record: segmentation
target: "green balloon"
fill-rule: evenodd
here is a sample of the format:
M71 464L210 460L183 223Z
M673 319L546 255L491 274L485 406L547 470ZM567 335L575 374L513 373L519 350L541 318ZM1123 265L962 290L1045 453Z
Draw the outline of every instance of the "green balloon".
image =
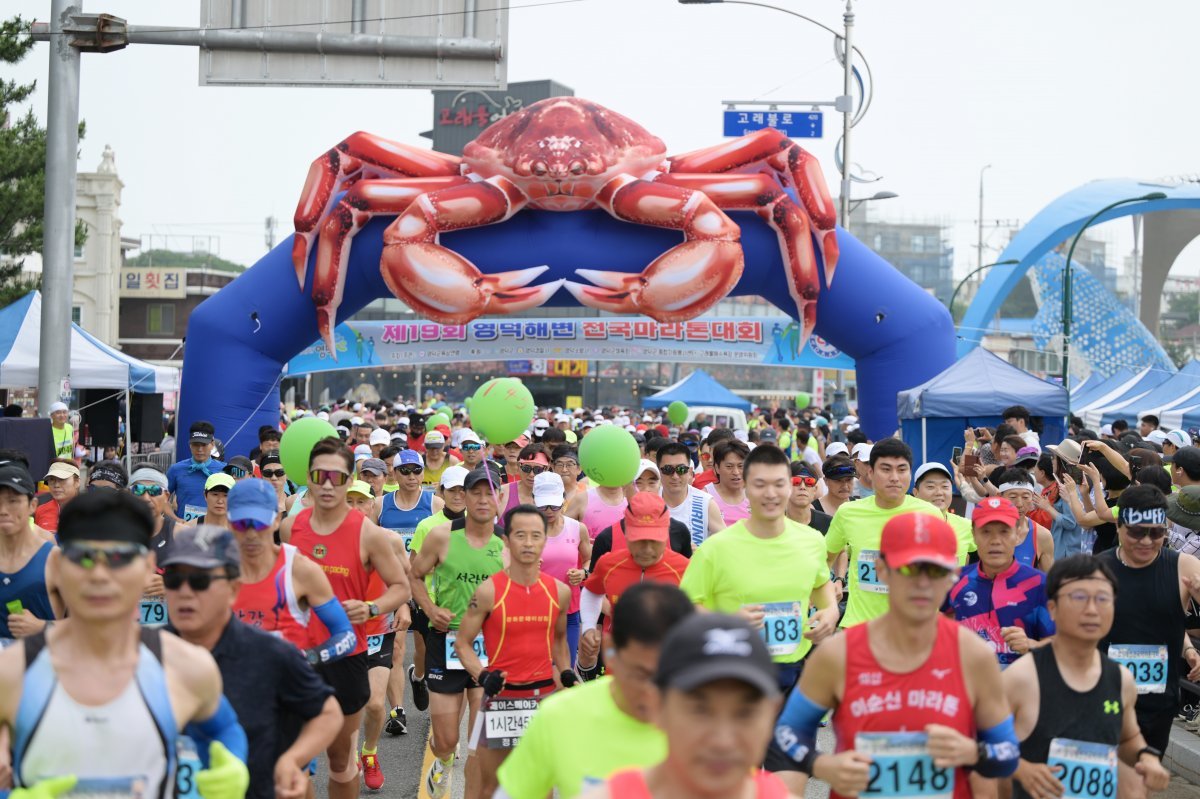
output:
M667 408L667 415L668 419L672 424L681 425L686 422L689 410L687 405L683 402L678 400L670 403Z
M426 425L427 429L433 429L442 424L449 426L450 420L444 413L439 413L431 416L427 421Z
M308 483L309 457L313 447L317 441L328 437L339 438L336 429L327 421L314 417L305 417L297 420L288 426L281 437L279 454L281 463L288 477L292 482L303 485Z
M530 392L519 379L507 377L492 379L483 384L474 394L471 405L471 418L472 428L485 439L494 443L504 443L514 440L524 433L532 422L536 409L534 400Z
M798 392L795 398L795 405L797 410L802 410L808 407L811 403L811 397L809 393L805 392Z
M466 397L464 401L464 407L467 411L470 409L472 402L473 397Z
M628 431L614 425L605 425L592 429L582 440L579 447L580 466L590 480L601 486L624 486L636 479L640 458L640 452L636 441Z

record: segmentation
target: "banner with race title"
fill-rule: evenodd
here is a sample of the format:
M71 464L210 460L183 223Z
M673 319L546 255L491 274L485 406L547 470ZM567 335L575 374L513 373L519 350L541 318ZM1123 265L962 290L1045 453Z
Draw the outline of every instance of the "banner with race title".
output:
M853 360L814 334L802 349L799 324L784 317L703 318L682 322L660 323L644 317L606 317L602 318L488 319L461 325L443 325L426 321L369 321L340 323L334 331L335 359L324 342L316 342L287 363L286 374L293 377L323 371L478 361L530 361L529 374L585 376L587 361L623 361L763 365L827 369L855 369Z

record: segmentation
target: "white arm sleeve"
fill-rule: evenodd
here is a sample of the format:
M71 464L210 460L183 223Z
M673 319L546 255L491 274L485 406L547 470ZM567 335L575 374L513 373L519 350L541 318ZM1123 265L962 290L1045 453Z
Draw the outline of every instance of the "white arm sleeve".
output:
M510 794L505 791L503 787L498 787L490 799L513 799Z
M595 628L599 620L604 597L594 593L584 587L581 592L580 603L580 630L584 631Z

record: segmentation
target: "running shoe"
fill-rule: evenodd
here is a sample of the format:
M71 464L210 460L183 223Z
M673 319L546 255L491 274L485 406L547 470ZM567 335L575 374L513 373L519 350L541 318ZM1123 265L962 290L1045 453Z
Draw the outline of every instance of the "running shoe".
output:
M396 736L407 734L407 726L406 711L401 706L396 706L390 711L388 719L385 724L385 731L390 735Z
M449 788L454 760L453 754L448 763L444 763L439 759L435 757L426 777L426 786L430 799L444 799Z
M385 778L380 767L377 754L362 755L363 771L363 778L365 786L371 790L379 790L384 786Z
M429 704L429 692L424 678L418 680L415 675L415 665L410 665L408 669L408 676L412 687L413 703L417 710L422 711L427 711Z

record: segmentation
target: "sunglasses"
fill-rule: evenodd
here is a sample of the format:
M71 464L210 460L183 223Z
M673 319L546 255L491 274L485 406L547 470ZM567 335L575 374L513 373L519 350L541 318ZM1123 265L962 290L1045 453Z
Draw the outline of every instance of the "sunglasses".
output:
M131 543L118 545L110 547L101 547L80 543L68 543L62 547L62 554L68 561L85 569L91 569L100 563L111 569L119 569L128 566L138 558L143 557L147 554L147 548L141 545Z
M543 465L531 464L520 464L519 469L525 474L531 474L535 475L540 474L546 471L548 467Z
M395 470L398 475L411 476L421 474L423 471L423 466L417 465L406 465L395 468Z
M131 487L131 493L138 496L148 495L152 497L156 497L161 496L164 492L163 488L158 485L143 485L139 484Z
M236 479L246 477L249 473L248 471L240 467L230 466L232 467L227 467L227 474L228 474Z
M906 577L911 577L924 576L934 580L945 578L952 573L952 570L940 565L929 563L915 563L895 568L897 572Z
M465 452L473 452L478 451L482 449L482 445L477 443L465 443L461 445L460 449Z
M338 487L346 485L350 479L349 473L338 470L326 469L312 469L308 475L310 481L315 485L322 485L327 481L331 483L334 487Z
M557 512L561 510L563 506L561 505L538 505L540 510Z
M282 469L275 469L273 470L263 470L262 474L264 478L271 479L281 478L285 476L286 472Z
M798 475L791 478L793 486L799 486L812 487L816 485L817 479L811 476Z
M688 474L693 468L689 465L667 465L658 467L663 476L675 475L682 476Z
M214 575L203 572L197 572L187 573L175 571L165 571L162 575L163 587L168 590L179 590L185 582L194 591L199 592L206 591L211 585L214 580L226 580L231 579L226 575Z
M1165 527L1133 526L1127 526L1125 529L1126 534L1136 540L1148 537L1153 541L1162 540L1166 535L1167 531Z
M233 530L239 532L246 532L252 528L258 531L262 531L270 527L271 523L266 523L256 520L230 520L230 525Z

